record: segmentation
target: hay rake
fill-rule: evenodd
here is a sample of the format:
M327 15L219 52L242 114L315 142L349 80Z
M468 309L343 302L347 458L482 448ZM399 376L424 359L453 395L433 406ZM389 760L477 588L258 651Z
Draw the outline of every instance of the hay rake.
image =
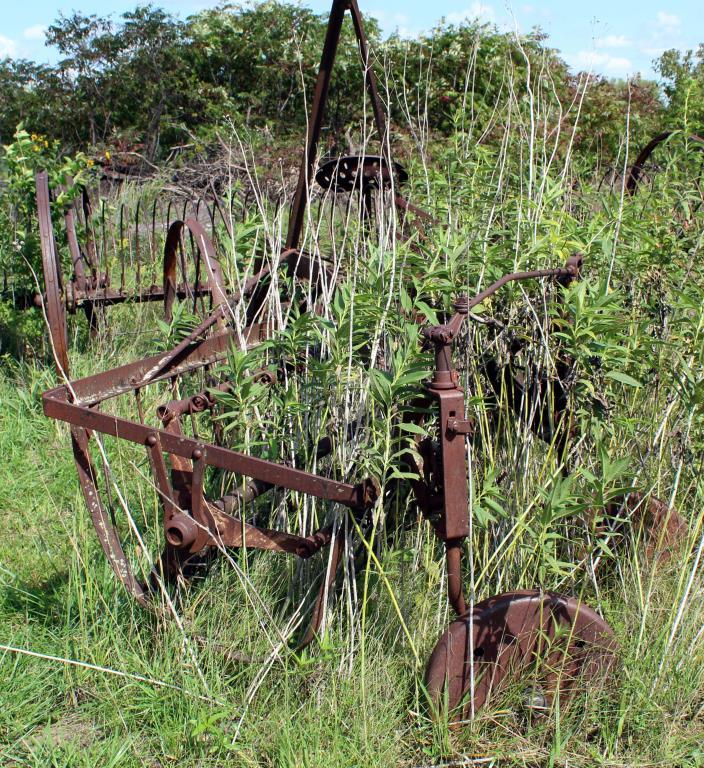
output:
M309 135L294 197L285 244L269 262L262 261L237 292L220 291L206 234L191 222L175 224L166 240L178 240L185 226L194 233L205 262L214 309L173 349L78 381L68 379L68 360L62 366L66 382L43 395L45 415L70 424L73 453L84 497L106 559L129 594L145 607L170 583L186 582L216 554L245 549L265 550L307 560L329 547L329 558L310 613L309 626L296 643L299 649L317 638L343 557L346 528L359 532L371 522L373 509L385 502L380 492L390 478L362 472L354 462L342 471L324 463L342 443L363 441L367 423L363 416L336 429L328 428L304 452L279 460L230 448L221 431L221 400L239 386L220 367L232 350L250 350L278 336L291 312L318 314L336 290L336 280L329 262L300 249L329 81L344 14L351 11L382 148L380 155L329 159L317 172L318 184L339 193L359 193L365 210L370 211L372 193L390 191L395 208L424 220L431 218L396 194L406 172L389 157L383 113L356 0L334 0L315 91ZM581 276L582 258L575 255L563 267L508 273L472 298L461 294L442 324L420 327L420 340L434 359L432 377L411 387L396 426L418 436L397 460L415 500L411 507L429 521L445 552L448 600L457 615L432 652L426 671L427 690L436 709L446 706L455 718L471 715L511 681L529 679L533 698L548 708L557 695L567 698L585 681L607 675L618 653L613 631L603 619L580 600L540 589L508 592L468 606L463 587L462 559L470 534L467 447L478 427L467 415L465 393L452 356L468 322L478 319L470 311L510 283L532 281L554 282L564 287ZM104 501L111 478L104 447L104 438L145 451L151 473L151 484L162 511L159 529L139 531L130 517L130 525L139 542L139 555L123 547L123 529L115 523L116 504ZM544 440L554 440L555 430L568 430L567 404L550 402L512 374L498 367L489 376L497 390L509 384L516 415ZM310 519L295 533L247 518L247 508L269 493L323 500L336 512L321 526ZM178 292L170 261L162 297ZM255 374L260 381L276 387L276 376L268 369ZM539 417L524 415L532 397ZM131 410L120 403L131 395L136 401ZM150 543L157 554L146 557ZM295 366L283 374L295 377Z
M127 303L163 302L166 320L170 322L175 299L188 300L204 315L227 294L226 281L216 255L217 221L230 228L229 211L225 211L223 202L215 196L210 200L155 199L149 206L140 198L133 209L121 204L114 214L110 214L110 204L102 198L96 206L85 189L81 190L79 199L64 212L65 235L71 260L71 275L63 275L51 214L51 193L46 172L36 174L36 194L44 283L43 296L34 297L34 304L45 306L52 345L57 363L68 372L68 337L67 314L84 311L92 333L96 331L107 307ZM206 297L214 302L205 307ZM163 270L159 269L160 256L163 261Z
M65 233L73 269L69 277L62 275L51 219L51 196L46 172L36 175L36 193L44 278L44 297L51 341L58 364L68 372L68 335L66 314L83 310L93 331L106 307L118 304L163 301L166 319L171 320L174 299L202 300L209 297L214 307L230 292L217 256L216 220L222 223L231 239L230 213L213 188L212 200L185 201L179 218L177 201L156 198L146 212L137 204L133 222L126 223L122 206L116 219L105 216L105 201L95 206L84 189L78 201L64 213ZM321 190L333 196L359 197L365 224L370 224L376 194L391 200L395 208L420 228L420 222L433 222L432 217L400 194L399 188L409 177L404 168L390 157L387 126L361 15L356 2L335 1L330 15L313 100L306 148L296 186L284 250L297 251L310 201L310 184L314 177ZM379 154L327 158L314 175L330 81L344 17L348 9L352 17L380 148ZM157 282L154 267L158 259L158 244L164 231L163 279ZM148 264L140 250L141 230L148 230ZM184 233L190 233L190 253L185 256ZM126 254L124 244L130 231L135 235ZM76 223L82 223L83 242L79 244ZM42 304L42 296L35 296L34 303Z

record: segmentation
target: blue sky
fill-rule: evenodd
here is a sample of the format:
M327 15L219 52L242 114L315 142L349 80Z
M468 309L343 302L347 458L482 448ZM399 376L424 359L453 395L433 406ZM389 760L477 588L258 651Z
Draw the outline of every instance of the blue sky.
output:
M536 0L507 3L500 0L439 0L430 3L425 0L359 0L362 11L378 18L385 33L397 29L401 34L410 35L430 28L443 17L452 22L475 18L495 23L499 28L526 31L537 25L549 34L549 43L558 50L573 69L586 70L612 77L622 77L639 72L645 76L653 76L652 61L665 50L695 48L704 41L704 5L701 0L592 0L572 3L561 0ZM44 30L60 13L69 14L74 10L102 15L119 14L136 6L138 0L72 0L67 3L58 3L54 0L34 0L22 3L6 0L2 4L2 25L0 29L0 55L30 58L39 61L55 61L57 55L43 45ZM197 11L218 4L213 0L157 0L153 2L183 18ZM330 0L309 0L306 4L319 13L329 10Z

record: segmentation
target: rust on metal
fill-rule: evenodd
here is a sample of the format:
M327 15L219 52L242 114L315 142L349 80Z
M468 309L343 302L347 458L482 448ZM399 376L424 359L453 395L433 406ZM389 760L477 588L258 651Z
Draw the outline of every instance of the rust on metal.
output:
M158 560L157 570L170 579L182 575L193 557L206 557L208 552L231 547L262 549L306 558L333 541L329 526L305 536L283 533L249 523L239 518L244 504L275 488L286 489L325 499L348 508L355 519L361 519L378 501L380 478L368 477L356 483L344 482L237 451L182 433L181 418L213 409L216 401L210 389L160 405L155 412L162 426L146 424L142 412L137 422L100 409L104 402L161 381L195 372L223 360L232 345L249 347L270 336L270 327L254 324L238 335L226 328L216 329L217 319L226 317L223 301L188 339L171 351L54 388L43 396L45 414L73 425L74 453L84 494L105 553L122 584L141 602L146 602L146 582L130 569L115 527L100 500L95 472L88 452L88 434L102 434L144 446L149 457L156 491L162 505L165 549ZM577 273L574 261L565 267L508 274L471 299L460 297L455 304L455 314L443 325L423 328L423 338L436 349L434 377L416 394L415 405L437 410L440 440L437 447L421 448L429 456L422 478L412 483L420 504L425 505L437 534L445 546L448 569L448 599L459 615L466 610L461 573L462 552L469 532L467 486L466 439L472 432L473 421L465 416L465 399L452 358L453 345L471 309L510 281L550 277L564 281ZM206 498L205 477L208 466L245 480L219 499ZM314 452L321 458L333 449L329 435L319 442ZM330 568L320 590L329 590L337 565ZM359 424L351 424L345 431L346 440L358 433ZM318 623L322 609L319 596L312 625ZM300 253L289 251L294 264L301 264ZM230 383L222 382L217 388L227 392ZM339 541L331 562L339 560ZM303 275L312 271L304 259ZM171 464L170 474L164 456Z
M197 296L209 295L215 308L227 300L227 294L224 277L212 243L201 224L196 219L189 219L185 221L177 220L170 225L167 235L164 250L163 293L166 322L171 322L174 301L177 296L182 298L190 295L194 300ZM177 282L177 266L179 250L184 229L186 229L196 238L198 254L193 285L189 284L186 265L182 262L183 278L182 284ZM200 268L201 262L204 268L206 277L205 284L201 283Z
M608 537L610 547L615 547L617 552L620 548L620 542L627 539L629 529L637 536L642 534L645 546L644 551L647 560L665 562L680 552L689 535L689 529L686 522L679 512L654 496L647 496L637 490L610 502L600 513L600 519L595 532L598 537Z
M300 168L290 216L285 248L297 248L302 234L306 208L308 204L310 184L314 178L325 189L331 188L339 192L359 191L363 195L365 213L371 209L370 196L373 189L392 188L406 181L408 176L402 166L391 159L388 143L388 130L383 104L380 97L362 17L356 0L333 0L317 77L307 135L307 142ZM365 155L329 159L314 173L330 83L345 14L349 10L351 16L358 46L381 154L377 156ZM425 220L433 220L428 213L406 201L400 194L396 193L393 198L395 206L404 211L410 211Z
M542 698L542 707L549 707L559 692L561 707L577 687L607 673L615 661L617 648L612 629L596 612L575 598L569 598L556 593L529 590L504 593L477 603L472 610L451 623L433 650L426 669L427 690L435 707L447 706L448 715L454 720L469 718L493 697L506 690L508 683L519 681L522 688L531 687L532 698L536 693Z
M339 192L350 192L356 189L365 192L371 189L389 188L392 184L394 174L399 184L406 183L408 175L404 168L397 162L393 162L392 170L383 156L348 156L337 159L331 159L320 166L315 177L317 183L324 189L331 188Z
M625 189L629 195L635 194L641 181L643 174L648 162L658 146L666 142L676 133L672 131L666 131L658 134L650 140L638 155L634 163L628 170L625 183ZM704 149L704 138L692 133L687 139Z
M61 270L52 225L48 176L45 171L39 171L36 176L36 196L43 270L46 284L46 311L53 354L59 375L67 378L69 374L68 344L65 307L61 279Z

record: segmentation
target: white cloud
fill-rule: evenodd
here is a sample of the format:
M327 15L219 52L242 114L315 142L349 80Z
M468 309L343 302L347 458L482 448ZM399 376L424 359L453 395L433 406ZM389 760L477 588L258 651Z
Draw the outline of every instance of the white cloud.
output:
M34 25L27 28L23 31L23 38L27 40L36 41L42 41L44 40L47 27L44 25L37 24L39 25Z
M633 65L629 58L619 57L593 50L591 51L584 50L565 57L570 65L575 69L580 70L592 70L613 77L625 77L633 71Z
M596 48L627 48L632 46L632 41L623 35L608 35L602 38L598 38L595 42Z
M383 10L370 10L369 15L377 20L382 30L386 34L391 34L395 32L402 38L409 38L414 37L419 33L419 29L413 26L410 19L406 14L400 13L390 13Z
M15 41L5 36L0 34L0 58L11 57L16 56L17 48Z
M660 57L669 47L662 45L644 45L639 49L641 53L653 57Z
M680 18L676 14L672 14L664 11L657 12L657 24L669 31L673 31L681 26L681 22Z
M460 24L466 21L473 21L477 20L483 22L490 22L495 20L495 13L492 7L476 0L468 7L458 12L454 12L447 14L446 19L450 24Z

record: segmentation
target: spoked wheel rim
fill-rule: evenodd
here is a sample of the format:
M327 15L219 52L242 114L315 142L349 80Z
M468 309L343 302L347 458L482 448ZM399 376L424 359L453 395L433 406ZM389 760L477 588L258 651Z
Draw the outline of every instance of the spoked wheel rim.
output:
M48 175L44 170L36 174L36 195L46 300L46 311L54 359L60 376L68 376L69 369L66 309L63 297L61 276L51 217Z
M597 613L576 599L551 592L528 590L510 592L495 596L476 604L474 609L452 622L433 650L426 671L426 685L435 710L445 707L453 720L469 717L510 683L518 681L534 688L542 700L541 706L549 707L558 692L563 702L584 681L594 680L606 674L615 662L617 646L613 631Z
M408 180L408 172L398 163L392 160L390 168L386 159L381 156L365 156L349 156L331 159L321 165L315 176L316 182L324 189L332 188L336 192L351 192L358 188L364 191L371 189L390 188L393 174L401 185Z

